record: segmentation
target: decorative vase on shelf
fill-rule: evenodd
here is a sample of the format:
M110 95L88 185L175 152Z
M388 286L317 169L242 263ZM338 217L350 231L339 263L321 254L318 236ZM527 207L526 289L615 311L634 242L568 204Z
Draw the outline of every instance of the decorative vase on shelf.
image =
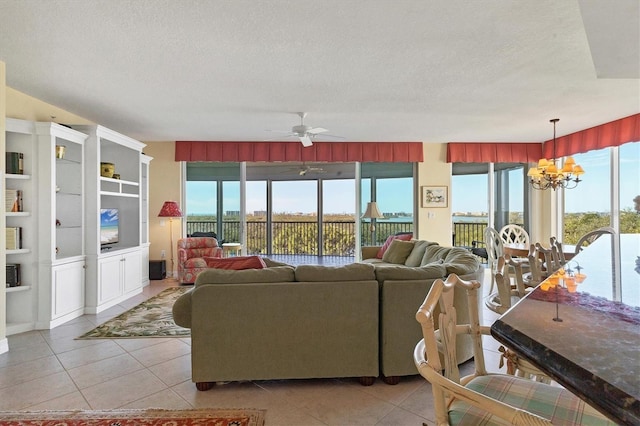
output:
M101 176L103 177L112 178L115 171L115 166L113 163L105 162L101 162L100 171Z
M55 158L58 159L62 159L64 158L65 150L66 149L65 145L56 145L55 148Z

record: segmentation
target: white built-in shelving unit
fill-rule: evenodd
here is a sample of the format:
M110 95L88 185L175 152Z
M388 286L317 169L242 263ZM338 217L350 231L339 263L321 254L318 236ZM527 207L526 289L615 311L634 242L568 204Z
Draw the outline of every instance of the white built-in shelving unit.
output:
M86 253L87 257L85 313L98 313L136 294L140 293L145 282L143 278L144 248L143 233L146 237L146 210L142 204L148 198L145 193L147 184L142 177L144 161L142 151L145 144L102 126L90 126L80 125L72 127L89 136L85 149L85 178L86 200L85 216L86 230ZM100 239L100 211L105 208L117 209L119 220L119 242L106 246L102 245ZM102 162L114 163L119 179L100 176L100 171Z
M6 334L9 335L35 329L37 302L37 251L35 247L38 232L36 219L34 213L37 209L37 197L35 181L37 177L37 164L36 151L34 147L34 123L27 121L6 118L6 152L18 152L23 154L23 174L4 174L4 188L9 189L21 190L23 198L23 212L5 212L5 221L6 227L22 227L22 249L6 249L6 264L20 264L21 278L21 285L17 287L6 288Z
M85 301L85 263L84 188L84 145L88 135L55 123L35 123L36 141L38 156L38 260L38 303L36 329L49 329L82 315L84 311ZM62 158L56 158L56 146L64 147Z

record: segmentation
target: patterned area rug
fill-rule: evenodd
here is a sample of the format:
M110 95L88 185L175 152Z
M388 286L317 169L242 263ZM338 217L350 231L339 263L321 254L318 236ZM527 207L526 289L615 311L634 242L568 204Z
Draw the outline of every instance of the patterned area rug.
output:
M79 425L96 426L126 426L141 425L168 426L187 425L238 426L264 426L264 418L266 410L246 409L210 409L176 410L147 409L149 410L109 410L87 411L83 410L65 411L4 412L0 411L0 425L18 426L75 426Z
M172 316L172 307L176 299L193 287L171 287L164 290L157 295L112 319L76 339L121 338L160 337L181 337L190 336L190 330L176 325Z

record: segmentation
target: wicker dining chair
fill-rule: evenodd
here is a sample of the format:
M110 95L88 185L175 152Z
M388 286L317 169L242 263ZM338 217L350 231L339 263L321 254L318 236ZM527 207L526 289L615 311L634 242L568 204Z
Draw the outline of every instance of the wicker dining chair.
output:
M415 317L422 327L423 339L418 342L414 350L414 362L421 376L431 383L437 425L467 425L490 424L523 425L613 424L594 409L565 389L512 375L488 373L485 366L481 334L490 334L489 328L479 325L478 300L479 281L463 281L454 273L445 280L436 279ZM456 360L455 345L458 334L471 336L474 342L474 373L461 378ZM453 305L454 292L467 292L470 324L456 324L456 310ZM436 306L440 308L439 330L435 330L434 319ZM440 359L439 350L444 353L444 370Z

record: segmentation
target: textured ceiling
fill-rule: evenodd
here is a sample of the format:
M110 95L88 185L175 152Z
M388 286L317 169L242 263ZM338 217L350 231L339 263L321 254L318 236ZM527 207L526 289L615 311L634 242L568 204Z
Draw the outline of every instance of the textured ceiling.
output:
M542 141L552 137L550 118L559 117L558 136L640 112L640 0L535 0L523 1L501 0L292 0L288 1L220 0L86 0L0 0L0 61L6 62L7 86L143 141L192 140L266 140L275 136L266 130L287 130L300 121L295 112L308 111L307 125L324 127L348 141Z

